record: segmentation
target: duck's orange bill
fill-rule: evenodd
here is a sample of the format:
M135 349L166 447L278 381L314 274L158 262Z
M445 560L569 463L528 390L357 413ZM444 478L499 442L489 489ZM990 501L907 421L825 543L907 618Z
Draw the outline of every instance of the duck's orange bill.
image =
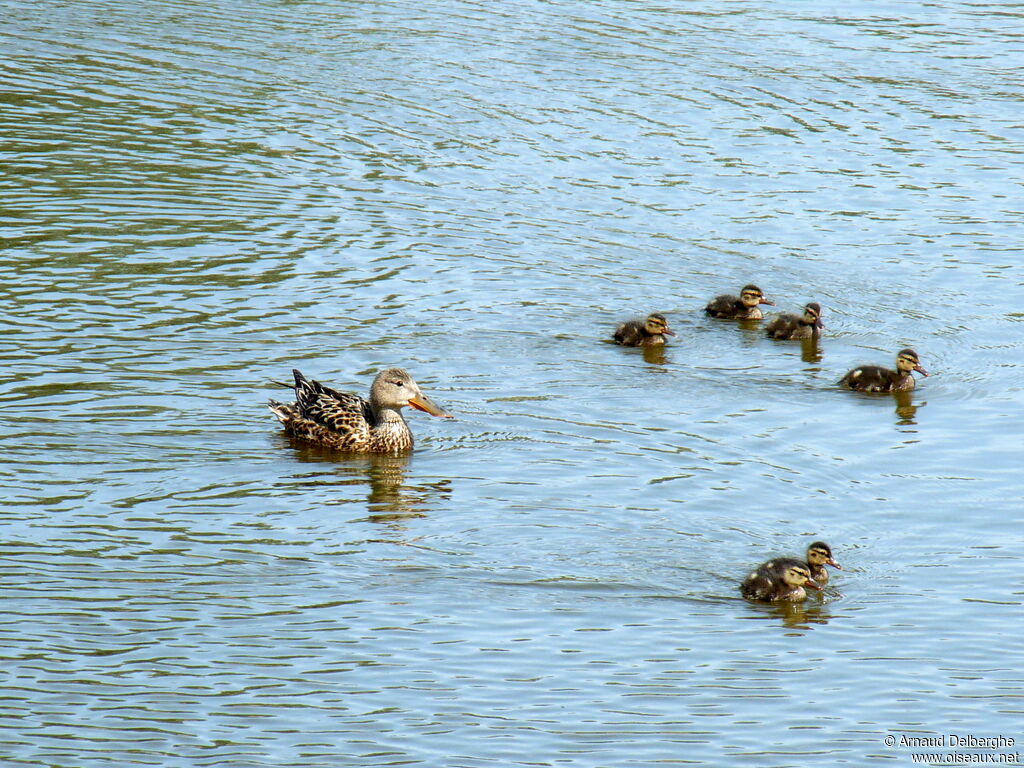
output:
M919 365L915 365L914 370L919 373L926 377L929 376L928 372L922 367L918 364Z
M841 565L836 562L835 560L830 558L825 563L837 569L842 570L842 569Z
M409 405L416 409L427 413L434 416L445 418L454 418L453 416L442 409L425 396L421 394L412 397L408 400Z
M810 587L816 590L821 591L822 587L813 580L808 578L804 586Z

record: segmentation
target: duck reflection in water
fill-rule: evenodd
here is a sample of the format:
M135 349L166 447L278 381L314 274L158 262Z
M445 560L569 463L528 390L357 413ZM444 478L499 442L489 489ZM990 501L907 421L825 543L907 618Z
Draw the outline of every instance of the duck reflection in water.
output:
M821 361L823 356L821 351L818 337L801 339L801 361L808 363L817 363Z
M741 342L744 347L756 347L762 343L764 336L764 331L760 319L754 319L746 318L744 319L739 319L736 324L739 327L741 335Z
M804 338L797 340L800 345L801 359L803 362L813 364L820 363L823 358L819 337L815 336L814 337ZM816 371L820 369L813 369Z
M407 519L423 517L436 505L437 500L450 498L452 481L446 478L427 483L412 485L406 483L405 471L412 455L369 454L341 452L282 435L283 439L290 443L300 461L332 465L331 480L320 476L318 484L330 483L345 486L367 486L366 501L369 521L393 525Z
M666 345L659 345L657 346L651 346L643 347L641 351L645 362L649 364L662 366L666 364Z
M916 416L919 409L927 405L927 401L915 401L915 392L910 390L902 390L894 392L879 394L869 393L861 396L856 399L865 407L873 408L878 407L878 399L887 400L891 398L895 405L894 410L897 426L916 426Z
M896 402L895 412L898 418L897 423L902 426L917 424L915 419L918 408L927 404L922 402L915 405L913 401L914 393L911 391L899 391L892 394L893 398Z
M828 603L819 595L803 602L788 601L764 605L766 615L775 618L781 619L784 626L790 628L797 628L811 624L826 624L832 617Z

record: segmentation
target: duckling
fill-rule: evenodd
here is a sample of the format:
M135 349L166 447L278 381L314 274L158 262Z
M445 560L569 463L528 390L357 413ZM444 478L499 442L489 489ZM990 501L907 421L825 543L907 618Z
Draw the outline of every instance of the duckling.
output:
M435 416L453 418L422 393L417 384L404 369L390 368L379 372L371 385L369 401L355 394L338 392L315 381L307 380L299 370L293 370L296 403L285 405L273 399L268 401L269 407L284 427L286 433L301 440L340 450L367 453L398 453L413 448L413 436L400 412L401 408L407 405Z
M807 563L794 558L783 557L770 560L760 565L745 578L741 585L741 593L745 598L768 601L803 601L806 597L805 586L820 591L821 587L812 579Z
M820 305L814 301L805 305L802 316L786 313L777 315L767 326L766 330L768 338L783 339L798 339L817 338L824 326L820 319L821 311Z
M818 584L823 586L827 583L830 577L825 565L829 565L837 569L842 570L841 566L833 559L829 545L821 541L816 541L809 545L806 554L808 568L812 579Z
M873 365L861 366L851 370L838 382L840 386L853 390L867 392L883 393L913 390L917 383L911 372L916 371L926 377L930 374L921 367L918 355L914 350L907 348L897 353L896 371Z
M652 313L644 320L631 320L618 324L612 338L621 345L635 347L647 347L661 345L666 343L665 336L676 336L669 328L667 321L664 316L658 313Z
M742 288L739 298L733 295L721 295L710 301L704 310L709 316L726 319L763 319L763 314L757 305L762 304L775 306L773 302L765 298L760 288L752 284L748 284Z

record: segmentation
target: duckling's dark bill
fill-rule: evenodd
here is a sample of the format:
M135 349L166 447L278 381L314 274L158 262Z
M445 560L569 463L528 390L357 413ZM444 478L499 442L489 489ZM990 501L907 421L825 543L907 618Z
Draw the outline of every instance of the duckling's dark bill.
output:
M807 579L803 586L812 588L821 592L823 588L821 586L811 579Z
M427 413L434 416L445 418L454 418L453 416L442 409L425 396L419 395L410 398L408 402L410 406L416 409Z

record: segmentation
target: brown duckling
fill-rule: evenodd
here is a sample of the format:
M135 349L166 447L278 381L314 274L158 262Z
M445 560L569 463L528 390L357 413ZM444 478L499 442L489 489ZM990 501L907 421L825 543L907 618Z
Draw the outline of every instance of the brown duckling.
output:
M400 412L401 407L410 406L438 417L452 417L426 397L409 374L401 368L391 368L379 372L371 385L369 401L355 394L338 392L315 381L307 380L299 370L293 370L296 401L288 406L272 399L268 401L269 407L284 427L286 433L301 440L340 450L367 453L394 453L410 450L414 444L412 434Z
M824 326L820 319L821 311L820 305L814 301L805 305L802 316L787 313L779 314L768 324L766 331L769 338L782 339L798 339L817 338Z
M816 541L809 545L806 555L808 568L812 579L818 584L822 586L826 584L830 577L825 565L829 565L837 569L842 570L841 566L834 560L829 545L821 541Z
M916 385L916 381L911 372L916 371L926 377L930 374L921 367L918 355L914 350L908 348L900 351L897 355L896 370L892 370L879 366L870 365L860 366L851 370L838 382L840 386L853 390L866 392L883 393L912 390Z
M760 288L752 284L742 287L739 298L733 295L722 295L715 298L706 305L705 311L709 316L726 319L762 319L763 315L758 304L774 305L774 303L765 298Z
M760 565L745 578L741 585L741 595L750 599L768 601L803 601L806 597L805 586L820 591L820 587L811 576L808 564L795 558L784 557L770 560Z
M669 328L666 318L658 313L652 313L643 321L637 319L624 322L618 325L613 335L613 339L621 345L635 347L647 347L661 345L666 343L665 336L676 336Z

